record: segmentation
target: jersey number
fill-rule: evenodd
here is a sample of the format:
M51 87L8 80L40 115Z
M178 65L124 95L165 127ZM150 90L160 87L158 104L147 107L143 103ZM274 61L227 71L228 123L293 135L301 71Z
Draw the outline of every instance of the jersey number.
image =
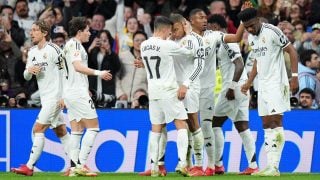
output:
M154 78L154 74L153 74L151 69L150 66L149 62L152 61L156 61L155 68L155 72L157 80L158 79L160 78L160 74L159 70L161 58L158 56L151 56L149 60L148 57L144 56L143 58L144 58L148 71L150 75L150 79L153 79Z

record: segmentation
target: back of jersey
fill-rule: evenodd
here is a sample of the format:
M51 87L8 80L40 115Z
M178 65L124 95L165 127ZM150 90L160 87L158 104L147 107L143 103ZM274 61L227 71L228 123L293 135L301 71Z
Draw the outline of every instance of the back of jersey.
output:
M145 41L141 45L141 54L145 68L147 73L148 86L149 100L162 99L167 99L176 96L178 88L175 71L174 69L173 56L178 55L184 51L178 50L181 48L175 42L168 40L163 40L156 37L152 37Z
M66 43L66 44L64 48L64 51L66 59L65 67L66 71L64 85L64 97L72 98L76 98L80 96L88 95L89 84L88 81L87 75L78 72L74 69L73 62L76 61L80 61L84 66L88 66L88 56L84 48L81 44L80 42L73 38Z

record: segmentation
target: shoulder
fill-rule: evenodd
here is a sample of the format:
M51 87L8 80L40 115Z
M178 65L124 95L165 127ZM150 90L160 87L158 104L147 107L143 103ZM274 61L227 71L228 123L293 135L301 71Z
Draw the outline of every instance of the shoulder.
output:
M60 54L62 50L61 49L61 48L54 44L50 42L47 44L47 48L54 51L55 52L57 53L55 54Z
M282 34L282 31L277 27L271 24L265 23L263 23L262 26L263 30L262 28L263 31L262 32L270 34L268 33L274 33L279 36Z

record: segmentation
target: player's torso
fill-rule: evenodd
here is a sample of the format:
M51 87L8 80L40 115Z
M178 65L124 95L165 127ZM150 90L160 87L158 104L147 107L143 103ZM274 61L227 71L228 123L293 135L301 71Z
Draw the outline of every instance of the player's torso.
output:
M42 102L43 101L44 101L51 98L55 98L60 97L61 83L61 76L63 72L63 62L58 58L58 54L60 54L61 49L60 49L56 46L50 43L47 43L42 49L38 49L36 46L31 49L29 54L31 61L31 65L41 67L41 69L40 73L36 76L39 89Z
M171 94L177 90L177 83L176 76L174 68L173 59L172 55L170 55L170 44L167 43L168 41L153 37L152 37L145 41L141 45L141 54L143 61L147 74L148 86L150 99L156 99L161 98L161 95L166 96L166 94Z

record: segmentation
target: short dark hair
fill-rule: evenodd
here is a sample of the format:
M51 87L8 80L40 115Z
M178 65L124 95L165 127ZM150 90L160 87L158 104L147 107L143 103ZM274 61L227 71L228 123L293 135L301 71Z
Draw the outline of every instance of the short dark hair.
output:
M199 12L203 11L203 12L205 11L199 8L194 8L196 9L191 10L189 14L189 19L192 19L190 18Z
M104 33L106 33L108 40L109 43L112 48L114 41L114 39L111 34L108 30L101 30L100 32L99 30L97 37L101 38L101 34Z
M42 20L37 20L39 21L34 21L36 22L32 23L38 26L39 26L40 31L43 33L47 32L46 39L48 42L50 39L51 32L51 28L50 26L46 21Z
M185 18L180 14L174 13L172 13L169 18L170 18L170 20L174 23L183 22Z
M299 93L299 97L302 93L310 94L313 100L314 98L315 100L315 93L312 89L308 88L306 88L302 89Z
M10 10L14 11L14 8L8 5L2 5L0 9L0 13L2 13L4 9L12 9Z
M316 51L312 49L307 49L309 50L305 50L300 53L300 59L301 65L302 63L305 67L306 66L306 62L309 61L311 61L312 54L317 54L317 53Z
M212 23L210 24L214 23L218 24L221 28L227 28L227 23L225 19L222 15L216 14L211 15L208 19L208 23Z
M248 8L242 11L237 15L238 19L244 22L248 21L257 17L257 10L254 8Z
M19 2L25 2L28 6L28 0L17 0L15 4L15 8Z
M148 40L148 38L147 34L143 31L139 31L139 30L133 34L133 39L134 39L136 35L140 34L144 36L146 40L147 38Z
M78 32L79 31L83 31L88 25L89 24L86 18L84 17L73 17L69 22L69 35L72 37L76 36Z
M171 26L173 25L173 22L168 18L164 16L157 16L155 19L154 24L154 28L155 30L160 29L164 27Z

